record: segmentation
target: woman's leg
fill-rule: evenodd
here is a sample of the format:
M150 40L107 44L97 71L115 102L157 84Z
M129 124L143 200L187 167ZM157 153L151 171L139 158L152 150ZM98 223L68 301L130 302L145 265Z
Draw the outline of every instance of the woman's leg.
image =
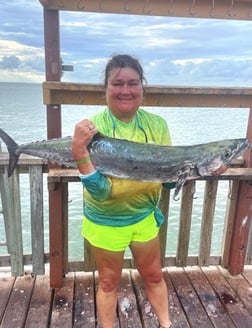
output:
M145 284L146 292L147 297L155 312L158 318L159 322L162 327L170 327L171 322L169 317L168 298L168 293L166 284L163 278L163 274L161 268L161 259L159 238L158 236L152 240L148 242L132 242L130 246L132 253L134 257L136 266Z
M101 324L102 328L112 328L114 323L115 319L117 300L117 290L118 284L120 280L123 262L124 252L116 252L105 250L100 248L94 247L93 249L98 272L99 285L96 302L99 319Z

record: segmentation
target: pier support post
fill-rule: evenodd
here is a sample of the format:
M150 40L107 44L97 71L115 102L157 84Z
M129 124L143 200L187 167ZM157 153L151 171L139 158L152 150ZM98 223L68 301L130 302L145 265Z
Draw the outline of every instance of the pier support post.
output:
M232 233L231 244L228 268L231 274L239 274L243 272L243 270L246 258L248 241L251 221L252 219L252 185L251 181L239 181L239 188L238 193L237 206L235 212L234 225ZM251 107L248 122L247 133L247 137L250 142L252 142L252 109ZM252 167L252 149L250 148L246 153L244 158L245 160L245 167Z
M62 185L57 187L57 189L52 191L49 190L49 205L50 247L50 283L51 287L58 288L62 287L64 270L63 259L63 226L62 228L63 220L63 211L62 213L64 194ZM44 27L45 49L46 81L60 81L61 77L60 39L59 26L59 10L50 10L44 9ZM61 137L61 108L60 104L54 104L52 105L47 105L47 133L48 139ZM51 164L49 168L53 167Z

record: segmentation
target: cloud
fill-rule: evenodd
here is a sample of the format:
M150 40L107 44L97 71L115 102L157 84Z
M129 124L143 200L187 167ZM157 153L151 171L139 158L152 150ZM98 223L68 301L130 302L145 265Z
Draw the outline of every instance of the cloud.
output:
M11 55L13 56L3 56L2 60L0 62L0 69L14 70L18 68L20 65L20 60L17 56Z
M1 72L0 76L2 81L6 81L6 77L9 71L9 76L7 79L7 81L14 79L14 81L19 80L23 77L23 81L36 82L44 80L44 52L43 48L39 48L32 46L28 46L24 44L14 41L10 40L0 40L0 68Z
M122 15L80 12L67 12L61 11L60 16L61 56L64 64L74 65L74 72L64 72L63 81L86 82L95 82L100 83L103 79L102 75L107 58L112 54L124 52L134 55L141 59L149 84L208 85L251 85L252 81L252 50L249 40L251 33L251 21L241 21L168 17L160 17L139 15ZM22 78L41 82L44 78L44 46L43 23L43 8L39 1L19 0L8 1L4 0L0 2L1 19L0 24L0 65L1 73L0 78L2 82L9 75L9 79Z

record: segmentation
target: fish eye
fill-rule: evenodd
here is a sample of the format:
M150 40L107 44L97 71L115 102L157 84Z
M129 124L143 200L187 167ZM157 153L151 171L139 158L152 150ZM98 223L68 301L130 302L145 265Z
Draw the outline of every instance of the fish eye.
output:
M228 150L227 149L224 153L224 158L228 159L231 155L231 152Z

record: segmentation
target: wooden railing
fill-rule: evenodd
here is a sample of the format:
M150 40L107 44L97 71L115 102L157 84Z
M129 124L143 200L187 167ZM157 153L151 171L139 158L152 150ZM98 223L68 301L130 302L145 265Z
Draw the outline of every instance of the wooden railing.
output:
M99 85L89 85L69 83L61 83L62 65L60 50L60 26L59 11L65 11L91 12L142 15L149 16L196 17L207 18L251 20L251 0L231 2L225 0L215 1L169 1L158 0L144 1L140 0L130 1L121 0L116 1L104 0L81 1L69 0L39 0L44 8L45 54L46 80L43 86L44 103L47 107L47 134L49 138L60 137L61 133L61 105L66 104L104 104L105 100L103 87ZM164 87L155 87L146 87L144 106L181 107L243 107L250 108L247 133L247 138L252 142L252 88L216 88L198 87L194 88ZM235 180L232 184L231 201L228 212L228 217L225 232L224 252L223 259L227 258L229 253L229 270L234 274L241 273L244 265L252 210L250 197L247 197L247 191L251 192L252 186L247 182L249 178L244 170L238 177L239 182ZM51 172L49 176L51 189L49 193L50 243L51 285L59 288L62 284L62 274L68 270L67 260L67 232L64 227L67 227L66 204L66 197L68 189L68 181L61 181L59 177L52 177ZM183 199L187 199L187 193L190 183L183 191L181 209L181 225L179 238L182 249L175 258L182 265L187 257L187 246L190 228L188 216L182 220L185 212L190 213L192 205L190 199L185 203ZM203 221L210 224L203 224L201 239L200 263L209 263L209 240L204 241L211 228L212 212L214 208L214 202L204 198L205 205ZM244 165L247 169L252 167L252 156L251 151L244 159ZM216 181L210 181L206 183L206 191L209 185L215 191ZM163 197L167 202L163 210L168 211L169 206L168 195ZM239 180L245 177L245 181ZM56 233L57 239L53 238ZM60 181L55 182L53 178Z
M45 161L27 155L20 158L18 167L10 178L8 176L8 155L5 153L0 153L0 191L4 224L5 236L0 237L5 239L7 246L7 255L0 257L0 267L11 267L12 275L22 275L24 272L24 265L28 264L32 264L34 274L44 274L44 263L48 260L48 255L44 253L44 219L43 208L44 204L43 195L43 172L47 172L47 166ZM29 174L30 186L30 207L31 229L31 234L32 254L23 255L23 236L21 206L22 208L20 193L20 173L25 173Z
M48 188L51 192L57 192L59 187L64 190L64 198L63 202L66 206L62 215L62 224L53 228L50 232L59 242L58 249L59 254L45 254L44 249L44 241L43 188L47 188L47 186L43 186L43 173L47 173L47 165L43 160L27 156L21 156L18 167L11 178L7 177L8 154L0 152L0 187L8 250L8 255L0 256L0 266L11 267L12 275L23 275L25 264L32 264L34 274L43 274L45 265L52 256L60 256L62 263L62 274L70 271L83 270L89 271L95 268L93 259L89 244L85 241L83 260L77 262L69 261L68 256L68 183L79 181L78 172L74 170L64 169L50 169L48 176ZM236 206L237 199L236 194L241 180L252 181L252 168L241 168L241 160L233 162L232 167L228 169L226 173L218 177L205 177L205 190L203 201L201 228L198 254L191 256L189 252L189 245L191 228L192 210L194 198L192 197L196 182L190 182L184 187L180 196L180 210L178 214L179 227L178 236L174 236L178 241L177 251L171 255L166 255L166 245L169 226L169 207L172 191L163 189L160 207L167 219L160 232L163 266L209 265L216 264L227 266L230 253L230 238L234 215L233 211ZM212 256L210 251L211 247L214 212L218 194L217 187L220 180L232 180L227 198L226 215L222 239L224 243L220 254ZM22 235L22 222L19 177L21 173L29 174L30 184L31 218L32 254L23 254ZM246 264L252 264L252 239L251 234L247 248ZM124 267L133 267L131 258L125 258ZM55 226L53 221L50 226Z
M84 250L84 258L79 262L69 262L68 249L68 183L79 181L77 171L56 169L50 169L48 176L49 206L49 233L50 247L49 254L44 253L43 209L43 172L47 172L47 165L41 160L26 156L21 157L18 167L11 179L7 177L8 154L1 153L0 162L0 183L3 212L9 255L0 257L0 266L11 266L12 275L18 275L23 273L24 264L33 264L33 273L38 274L44 273L44 263L50 261L51 286L56 287L61 287L63 275L69 271L84 269L88 271L94 269L94 262L89 245L85 241ZM198 254L192 256L189 252L189 245L191 229L192 211L194 200L192 196L195 182L188 183L182 190L178 215L179 221L178 236L174 236L178 241L177 251L168 256L166 252L166 242L169 229L170 191L163 190L160 206L167 219L160 232L162 246L162 261L164 266L176 265L181 266L197 264L202 265L219 264L229 267L231 258L233 273L241 272L244 263L251 264L252 240L251 233L247 239L251 216L252 173L251 162L251 152L244 159L244 163L238 162L223 175L216 177L205 177L205 194L202 201L201 226ZM159 87L151 86L146 88L145 106L180 107L249 107L252 102L252 88L199 88ZM53 116L60 111L61 104L104 104L104 89L98 85L90 85L54 82L47 82L43 84L44 98L48 113L53 112ZM212 256L211 249L214 212L218 191L217 187L220 180L231 180L229 195L227 195L227 204L224 230L222 238L223 244L220 254ZM22 222L19 185L19 173L28 173L30 178L32 255L23 254L22 239ZM252 111L250 111L247 134L249 140L252 140L251 130L252 118ZM125 268L133 265L131 258L125 260ZM243 260L246 254L246 261Z

